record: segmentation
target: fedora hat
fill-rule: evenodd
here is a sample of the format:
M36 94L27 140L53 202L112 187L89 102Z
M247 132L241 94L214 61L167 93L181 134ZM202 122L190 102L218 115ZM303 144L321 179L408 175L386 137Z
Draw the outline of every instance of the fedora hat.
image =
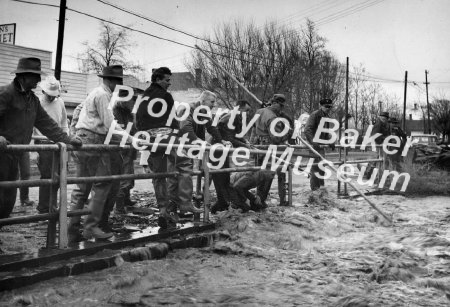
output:
M45 93L50 96L54 96L55 97L60 95L60 82L53 76L49 76L42 82L41 82L40 86Z
M272 102L274 103L276 102L282 104L283 106L286 100L285 95L281 94L274 94L272 98Z
M45 75L45 74L41 69L41 60L38 58L31 57L27 58L20 58L16 70L11 73L13 74L28 73L32 73L41 75Z
M102 74L98 74L99 77L104 78L116 78L123 79L123 67L120 65L113 65L111 66L107 66L103 68Z

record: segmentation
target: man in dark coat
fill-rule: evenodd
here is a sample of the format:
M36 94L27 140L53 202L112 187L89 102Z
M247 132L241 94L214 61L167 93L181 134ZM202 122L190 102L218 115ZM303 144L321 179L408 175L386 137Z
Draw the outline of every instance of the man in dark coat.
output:
M189 160L177 157L177 148L172 148L168 154L165 154L166 147L160 146L155 146L156 151L151 151L149 161L149 165L154 173L178 172L180 175L176 177L162 178L157 178L153 179L153 184L158 205L160 211L158 222L161 229L174 228L178 220L177 210L177 206L183 211L188 211L197 213L201 211L195 208L192 203L192 188L186 178L190 176L191 164ZM174 100L171 94L167 91L170 85L171 73L170 69L166 67L162 67L153 71L151 79L151 83L150 87L146 89L143 96L148 98L139 105L136 115L136 127L138 131L146 131L150 136L150 142L154 143L158 137L165 136L167 137L163 140L159 144L167 144L172 136L178 137L179 125L179 121L173 120L168 124L168 120L174 106ZM153 102L152 109L153 114L150 114L148 107L150 102Z
M333 106L331 99L321 99L320 102L320 108L317 110L311 113L310 117L309 117L305 127L305 137L308 142L319 154L324 155L324 149L319 146L324 144L314 142L313 140L319 126L319 124L322 118L328 118L331 110ZM313 191L318 189L324 185L324 179L318 177L317 175L324 177L324 171L320 169L318 165L314 165L311 167L310 180L310 187ZM320 139L326 140L330 138L330 135L326 133L321 133ZM314 160L314 164L320 163L320 158L316 157ZM334 144L330 144L330 146L334 151ZM329 128L328 123L325 123L325 128Z
M34 126L38 129L51 140L55 142L62 142L76 146L81 146L81 140L75 137L69 137L45 111L42 107L38 97L33 93L32 89L36 88L37 84L41 79L41 61L37 58L23 58L19 60L17 68L14 72L16 75L15 79L8 85L0 87L0 150L5 149L8 144L30 144ZM0 181L6 181L17 180L18 172L18 161L19 157L18 153L6 152L0 153ZM17 188L0 188L0 218L7 218L12 211L16 198Z
M285 96L282 94L274 94L271 100L271 105L265 108L260 109L255 113L260 115L258 119L256 120L253 135L256 135L253 138L257 145L283 145L290 138L290 134L288 133L282 136L276 136L273 132L280 133L284 130L284 125L280 120L274 127L275 132L270 129L272 122L278 118L283 117L282 113L286 100ZM285 184L286 180L286 174L280 170L277 171L278 187L278 192L280 200L280 206L284 206L287 205ZM258 193L262 196L264 202L268 195L272 182L273 181L265 181L268 185L264 187L260 186L258 189ZM260 155L257 162L259 166L261 165L266 155ZM294 127L290 127L291 130Z

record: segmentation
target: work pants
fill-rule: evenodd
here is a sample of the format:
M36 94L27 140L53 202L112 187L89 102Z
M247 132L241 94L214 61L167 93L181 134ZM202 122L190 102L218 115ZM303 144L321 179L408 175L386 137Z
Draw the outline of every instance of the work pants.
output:
M90 184L78 184L77 188L73 190L71 197L71 209L82 209L92 191L92 196L89 202L89 208L92 213L86 217L84 228L86 231L98 226L102 219L105 206L112 186L112 181L107 182L97 182ZM76 160L74 159L77 165L77 177L102 176L112 176L111 165L111 154L107 152L79 151L75 153ZM103 144L106 137L83 129L78 129L76 135L80 138L84 144ZM73 217L70 219L69 230L71 231L76 230L80 221L80 217Z
M231 199L230 177L230 173L217 173L211 175L215 188L217 196L217 205L220 207L227 207L228 203ZM229 168L229 158L227 157L223 165L220 169L225 168ZM223 153L218 151L214 151L213 156L218 159ZM211 162L213 166L218 165L218 162Z
M136 152L134 149L130 149L122 152L122 157L123 161L122 166L122 173L125 174L134 174L134 162L136 154ZM133 178L128 180L124 180L120 181L120 187L119 191L117 195L117 199L121 202L125 199L130 197L130 191L134 186L134 182Z
M30 176L30 152L21 152L19 155L19 159L20 179L23 180L29 180ZM21 202L25 201L29 199L29 187L21 187L20 190L20 200Z
M120 186L120 181L111 181L111 188L106 200L101 220L99 224L100 227L106 226L108 224L108 220L111 212L114 208L117 198ZM110 152L111 175L119 175L123 174L123 160L122 156L120 152Z
M320 169L318 165L314 165L311 167L310 178L310 187L312 191L319 189L319 188L324 186L324 179L317 178L317 174L323 177L325 173L324 171ZM320 155L324 156L325 152L324 149L319 148L315 148L315 149ZM318 163L322 160L320 158L316 157L313 163ZM314 155L312 152L311 153Z
M232 197L233 201L237 206L242 208L246 206L244 204L248 198L251 204L253 204L256 198L250 191L250 189L257 188L257 194L263 203L267 200L268 191L267 186L270 190L270 185L272 181L274 176L274 172L269 171L265 170L259 170L252 172L246 172L242 174L234 174L233 176L231 185L232 189Z
M40 172L41 179L50 179L52 176L53 152L49 151L39 151L38 154L38 168ZM38 211L44 213L49 212L49 207L51 190L51 186L39 186L39 202L37 207ZM48 141L42 141L36 140L35 143L38 144L52 144ZM58 167L55 171L59 173L59 162Z
M20 155L2 152L0 154L0 181L14 181L18 179L19 171L19 163ZM17 192L17 188L13 187L14 188L0 188L0 219L7 218L9 217L13 209L16 200Z
M192 200L193 184L191 174L193 167L192 160L186 156L182 157L177 155L177 149L171 149L167 155L165 152L165 148L161 147L154 152L150 152L149 162L148 164L154 174L155 173L178 172L180 174L176 177L160 178L153 178L153 184L158 206L160 208L169 208L171 201L179 206L188 206Z

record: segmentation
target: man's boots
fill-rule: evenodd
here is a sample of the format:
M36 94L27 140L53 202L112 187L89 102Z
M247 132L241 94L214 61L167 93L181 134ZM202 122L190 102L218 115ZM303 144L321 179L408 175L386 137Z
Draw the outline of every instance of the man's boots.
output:
M118 197L116 198L115 209L115 214L126 214L125 204L124 197Z

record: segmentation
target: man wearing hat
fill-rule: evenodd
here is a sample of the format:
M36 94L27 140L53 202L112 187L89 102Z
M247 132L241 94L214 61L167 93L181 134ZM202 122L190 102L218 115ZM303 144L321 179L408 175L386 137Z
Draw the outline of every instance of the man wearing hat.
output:
M78 138L68 136L48 114L42 107L38 98L32 91L41 80L41 61L37 58L23 58L19 60L17 68L14 72L16 76L10 84L0 87L0 150L5 149L8 144L30 144L34 126L51 140L55 142L62 142L76 146L81 146L82 144ZM18 157L17 153L7 152L0 153L0 181L4 181L17 180L18 170ZM0 188L0 218L8 218L12 210L15 202L17 190L16 188Z
M69 134L69 131L67 117L64 101L60 97L60 82L53 76L48 76L40 85L42 91L42 95L40 98L40 102L42 107L47 113L58 125L65 133ZM53 153L49 151L39 151L38 166L41 175L41 179L51 179ZM41 186L39 189L39 201L37 209L40 213L49 213L50 190L51 192L50 186ZM53 142L46 140L42 140L36 139L34 144L48 144ZM42 133L36 129L36 136L42 136Z
M333 105L332 99L325 98L320 100L320 108L317 110L311 113L305 126L305 137L308 142L319 154L324 155L324 149L319 146L324 144L314 142L313 140L319 126L320 122L322 118L328 118ZM323 186L324 186L324 179L319 178L317 175L324 177L324 171L320 169L318 165L312 165L310 173L310 187L312 191L316 190ZM328 139L332 136L326 133L321 133L320 139L324 140ZM320 158L316 157L314 160L314 164L320 163ZM329 128L329 124L325 122L325 128ZM330 144L330 146L334 151L334 144Z
M383 143L386 137L390 135L390 127L388 121L389 117L389 113L387 112L381 112L373 128L371 135L378 133L382 134L376 138L375 139L375 143L379 145Z
M255 123L254 130L254 135L256 135L256 144L261 145L280 145L285 143L289 138L289 133L282 136L278 136L274 135L270 128L272 122L277 118L282 117L282 113L286 100L285 96L282 94L274 94L271 100L270 106L257 110L256 114L260 114ZM277 171L278 185L278 189L280 201L280 206L284 206L287 205L286 200L286 191L285 186L286 178L286 174L280 170ZM261 195L261 200L263 203L266 199L270 190L274 174L272 172L272 180L268 180L262 181L266 184L264 186L260 185L258 188L258 194ZM284 125L280 120L274 127L276 133L281 133L284 129ZM257 162L260 166L266 156L260 155Z
M84 144L104 144L109 130L114 120L112 110L108 108L116 85L122 85L123 79L123 68L119 65L114 65L103 68L103 72L97 76L102 77L102 84L93 90L91 92L83 103L76 126L76 136L80 138ZM91 214L87 216L84 225L83 236L87 239L93 238L98 239L106 239L113 236L112 232L102 230L99 226L100 222L107 223L107 216L105 222L104 212L105 204L110 196L112 182L96 182L91 185L85 184L78 184L77 188L73 190L71 197L71 209L79 209L83 208L91 190L92 192L92 197L89 202L89 207ZM112 175L111 161L111 154L108 152L80 152L75 153L76 158L77 176L81 177L90 176L108 176ZM79 237L80 217L71 217L69 225L69 234L73 242ZM126 133L117 124L116 130ZM129 136L128 140L132 142L132 137Z

